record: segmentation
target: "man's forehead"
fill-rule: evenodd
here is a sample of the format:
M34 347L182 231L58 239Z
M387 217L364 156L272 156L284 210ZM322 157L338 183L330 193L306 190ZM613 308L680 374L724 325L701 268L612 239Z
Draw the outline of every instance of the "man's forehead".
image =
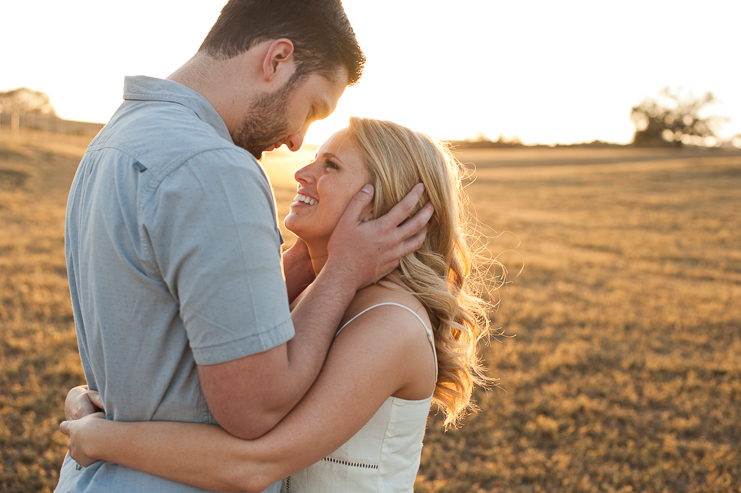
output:
M325 112L324 117L332 113L335 109L339 100L348 84L348 76L347 71L344 67L340 70L336 70L331 76L319 75L322 80L322 89L319 104L323 106L321 110ZM320 107L316 109L320 112Z

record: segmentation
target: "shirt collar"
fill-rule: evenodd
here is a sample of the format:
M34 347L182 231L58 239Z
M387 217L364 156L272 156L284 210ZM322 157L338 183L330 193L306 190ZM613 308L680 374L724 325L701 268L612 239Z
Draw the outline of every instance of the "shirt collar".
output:
M220 115L206 98L194 90L173 81L144 76L126 76L124 82L124 100L160 101L181 104L194 112L198 118L212 126L221 137L233 143L227 127Z

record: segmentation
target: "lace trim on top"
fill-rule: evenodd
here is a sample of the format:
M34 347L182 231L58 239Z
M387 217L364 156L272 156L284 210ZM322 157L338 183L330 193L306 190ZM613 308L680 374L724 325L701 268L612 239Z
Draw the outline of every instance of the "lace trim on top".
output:
M330 457L326 457L322 460L324 461L347 466L372 469L378 469L379 465L375 464L371 464L352 462L347 461Z
M351 462L327 456L321 460L336 464L352 467L356 467L366 469L371 469L378 470L380 465L376 464L371 464L355 462ZM286 492L291 492L291 476L288 476L285 480L285 487Z

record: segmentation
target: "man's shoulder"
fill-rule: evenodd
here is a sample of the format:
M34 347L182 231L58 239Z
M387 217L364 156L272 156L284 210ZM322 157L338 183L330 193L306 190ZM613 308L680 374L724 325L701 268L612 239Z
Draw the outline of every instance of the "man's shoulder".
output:
M218 162L241 165L254 166L257 162L248 152L238 147L222 136L208 123L202 120L190 109L180 104L167 102L133 101L124 103L111 120L91 144L87 151L93 152L105 149L113 149L126 154L156 175L164 176L178 166L201 154L219 153Z

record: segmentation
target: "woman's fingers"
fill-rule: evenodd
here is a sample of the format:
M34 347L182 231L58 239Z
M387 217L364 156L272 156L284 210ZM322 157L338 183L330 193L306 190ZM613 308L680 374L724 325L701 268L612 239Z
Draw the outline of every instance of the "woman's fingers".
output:
M60 424L59 428L61 433L68 436L70 435L70 421L62 421Z
M98 460L88 456L85 452L83 447L84 441L82 435L93 426L94 421L98 419L105 419L105 415L101 412L96 412L79 420L69 421L64 421L59 425L60 432L68 436L68 447L70 456L82 466L86 467Z
M99 409L103 411L104 407L103 402L99 392L98 391L94 391L88 390L87 395L91 403Z
M68 420L78 419L83 416L84 408L87 403L92 409L92 405L84 394L88 388L85 384L82 386L74 387L69 391L65 401L65 418ZM95 411L91 410L87 414Z
M86 385L76 387L70 390L65 401L65 417L68 421L82 418L85 416L95 413L104 408L100 394L96 391L90 391Z

